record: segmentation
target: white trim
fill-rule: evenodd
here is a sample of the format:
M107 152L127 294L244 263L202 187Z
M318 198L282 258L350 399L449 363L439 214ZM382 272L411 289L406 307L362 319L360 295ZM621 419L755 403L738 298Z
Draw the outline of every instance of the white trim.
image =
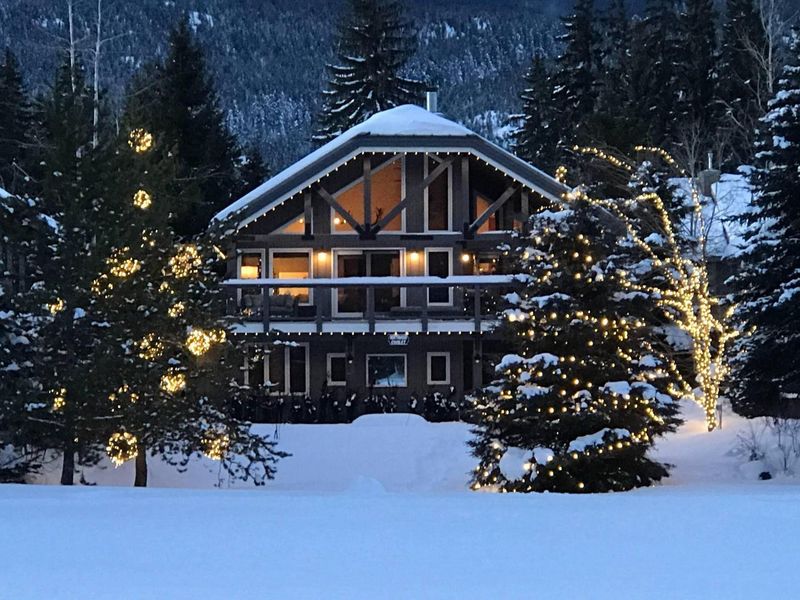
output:
M446 252L449 256L449 268L448 277L453 276L453 248L441 247L443 248L425 248L425 263L424 265L426 278L430 276L429 269L429 255L431 252L438 253L442 253ZM449 307L453 306L453 288L446 288L448 291L448 302L443 303L439 302L430 302L430 289L427 290L428 296L428 306L441 307Z
M445 170L448 180L447 184L448 204L448 217L447 228L443 230L432 230L429 228L428 217L429 190L430 186L426 186L424 190L423 207L423 233L432 233L453 232L453 164L451 163ZM433 160L427 152L424 156L423 167L423 178L427 178L429 173L429 160Z
M328 387L343 387L347 385L346 376L345 377L345 381L333 381L331 378L331 358L341 358L345 360L345 369L347 370L347 353L327 353L326 358L326 381Z
M312 279L315 275L314 268L314 253L312 248L269 248L269 264L268 271L270 275L269 279L274 279L273 258L275 253L306 254L308 255L308 279ZM309 298L308 302L299 302L299 306L310 306L314 304L314 288L308 288Z
M427 352L427 385L450 385L451 381L451 354L448 352ZM446 380L442 381L432 381L432 372L431 359L434 357L442 357L442 356L446 358Z
M332 263L331 268L333 279L339 278L338 271L338 256L342 255L349 256L365 256L371 252L398 252L400 260L400 277L406 277L406 248L384 248L378 247L356 248L347 247L349 248L336 248L331 250ZM364 317L364 312L340 312L338 309L338 288L331 288L331 307L333 317L355 318ZM400 306L405 308L407 290L399 285L400 289ZM365 266L369 271L369 263L365 261ZM369 273L364 277L370 277Z
M398 388L408 388L408 357L406 353L372 353L365 356L365 382L367 388L385 389ZM369 363L369 359L373 357L397 357L399 356L403 358L404 366L404 385L389 386L375 385L370 386L369 377L370 379Z
M388 160L370 172L373 175L388 167L396 161L400 161L401 165L401 186L399 202L405 197L406 189L406 161L405 154L400 154ZM337 214L333 207L329 207L330 214L329 219L330 235L357 235L357 232L351 228L345 231L337 231L334 222ZM357 178L342 188L337 191L334 197L338 201L339 196L364 181L364 176L362 175ZM406 232L406 208L401 211L401 230L378 231L378 234L402 234ZM363 210L363 197L361 215L352 215L359 224L364 219ZM365 152L364 154L369 154L373 155L378 153Z

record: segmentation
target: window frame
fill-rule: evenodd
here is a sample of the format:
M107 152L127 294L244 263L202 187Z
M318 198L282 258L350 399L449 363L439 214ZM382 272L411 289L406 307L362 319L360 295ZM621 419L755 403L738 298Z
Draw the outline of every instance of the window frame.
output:
M407 263L406 248L394 247L379 247L357 248L347 247L349 248L335 248L331 250L332 270L332 278L339 279L338 268L338 258L340 255L353 256L364 256L366 261L367 253L374 252L398 252L400 261L400 273L399 277L406 277L407 273ZM331 307L333 317L348 318L362 318L365 312L343 312L339 311L338 295L338 288L334 287L331 290ZM396 286L400 288L400 307L407 307L406 301L407 289L400 286ZM366 271L369 271L369 263L365 262Z
M236 277L238 279L242 279L241 274L243 256L247 254L260 254L261 266L259 278L266 278L267 263L266 260L266 249L262 248L250 249L245 249L237 248ZM236 291L236 296L237 306L241 305L243 288L239 287ZM261 295L263 300L263 289Z
M314 255L313 248L269 248L269 264L268 271L270 278L277 279L274 276L274 253L284 253L305 254L308 256L309 274L308 279L312 279L315 277L314 266ZM298 302L298 306L312 306L314 303L314 289L309 286L308 292L309 297L308 302ZM272 288L272 293L275 294L275 288Z
M346 387L347 383L347 354L335 352L336 353L327 353L326 358L326 382L328 387ZM345 381L333 381L331 378L331 359L338 358L344 359L345 363Z
M438 352L428 352L426 361L427 367L427 378L426 376L427 385L450 385L452 380L451 369L452 361L450 352ZM442 381L434 381L432 378L432 357L445 357L446 361L446 380Z
M408 357L407 353L387 353L368 353L365 357L365 382L367 389L403 389L408 388ZM392 386L390 385L370 385L370 375L369 360L374 357L402 357L404 366L404 384Z
M423 224L423 233L440 233L453 231L453 164L451 163L447 168L445 172L447 174L448 204L448 223L446 229L435 229L433 230L429 228L429 186L425 187L424 191L423 204L424 215ZM429 173L429 160L436 160L431 158L429 154L425 153L423 167L423 178L427 178Z

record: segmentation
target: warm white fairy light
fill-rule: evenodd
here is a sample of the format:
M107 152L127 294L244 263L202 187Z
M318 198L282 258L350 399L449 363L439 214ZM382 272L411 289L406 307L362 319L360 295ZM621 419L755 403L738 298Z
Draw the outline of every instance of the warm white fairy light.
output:
M184 314L186 307L184 303L179 301L174 304L168 309L168 316L172 318L177 318Z
M230 447L230 438L226 433L207 432L204 437L203 443L204 449L204 454L210 459L219 461L224 459L228 452Z
M134 193L133 198L133 204L136 208L144 210L148 209L152 203L152 197L150 193L143 189L139 189Z
M58 298L48 305L47 303L47 308L50 313L54 316L62 311L67 307L65 302L62 298Z
M152 148L154 140L153 135L144 129L140 128L136 128L131 131L129 135L128 142L129 146L139 155L148 151Z
M138 356L144 360L153 361L160 357L164 350L164 345L157 337L155 333L148 333L136 343L139 350Z
M109 457L116 467L131 459L135 458L138 452L138 440L133 434L123 431L112 434L107 442L106 451Z
M219 329L207 331L199 328L194 328L189 333L186 340L186 346L190 353L196 356L201 356L207 353L214 344L218 344L225 341L226 335L224 330Z
M202 260L196 246L192 244L185 244L179 249L176 255L171 258L169 262L170 267L174 276L178 278L185 278L191 276L202 264Z
M170 371L162 376L160 383L161 390L169 394L175 394L183 391L186 387L186 377L185 373L176 371Z
M63 409L66 404L66 400L67 392L66 388L61 388L53 393L52 410L57 412Z

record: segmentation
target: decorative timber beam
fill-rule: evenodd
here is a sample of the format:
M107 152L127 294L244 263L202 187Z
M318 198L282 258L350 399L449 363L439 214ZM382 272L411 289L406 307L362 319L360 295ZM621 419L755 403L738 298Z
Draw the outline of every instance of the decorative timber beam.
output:
M376 234L385 227L407 207L413 197L422 192L426 189L453 163L453 159L448 159L441 163L420 183L416 185L406 193L405 197L397 204L383 217L379 220L375 226L371 228L371 233Z
M508 201L515 192L519 189L518 186L511 185L504 191L502 195L483 212L469 227L469 233L475 233L492 215L496 213L499 208Z
M322 199L330 206L360 235L365 234L364 229L348 211L342 207L334 197L321 186L316 186L315 190Z

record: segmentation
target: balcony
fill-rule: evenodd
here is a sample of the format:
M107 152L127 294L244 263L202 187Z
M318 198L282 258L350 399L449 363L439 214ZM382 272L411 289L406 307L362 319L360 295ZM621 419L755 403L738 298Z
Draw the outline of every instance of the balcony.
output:
M481 334L492 330L497 324L496 313L502 294L518 286L518 278L513 275L476 275L441 277L420 276L400 277L361 277L294 279L233 279L223 282L232 292L229 314L242 316L241 331L245 333L344 333L363 334L420 333L450 333Z

